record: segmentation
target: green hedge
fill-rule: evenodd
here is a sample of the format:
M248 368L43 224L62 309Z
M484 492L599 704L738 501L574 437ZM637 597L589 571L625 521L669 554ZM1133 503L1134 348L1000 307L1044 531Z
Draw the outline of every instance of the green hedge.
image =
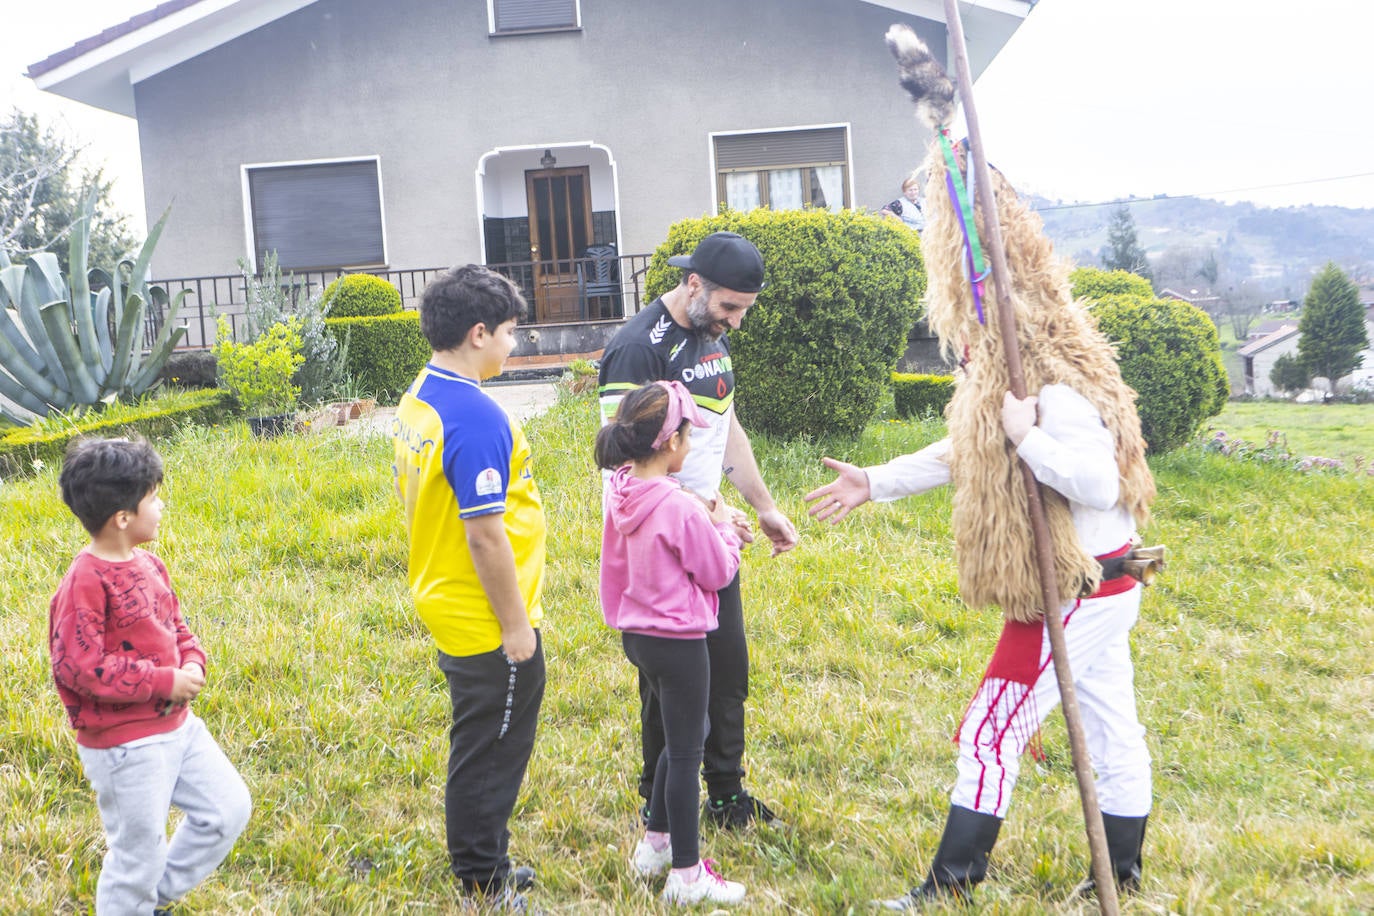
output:
M167 437L186 425L212 425L226 421L234 415L234 401L227 391L213 389L198 389L187 391L168 391L134 405L117 404L104 411L77 418L52 418L28 427L10 430L0 437L0 474L7 476L23 474L35 469L35 462L60 463L71 439L89 435L112 436L136 434L150 440Z
M360 391L384 401L394 401L407 389L419 371L430 358L432 351L420 330L418 313L411 311L397 314L368 317L327 319L325 324L347 350L346 370Z
M1151 454L1162 454L1185 444L1195 435L1205 420L1221 412L1229 396L1229 382L1221 357L1217 328L1204 312L1183 300L1164 300L1139 292L1143 280L1123 271L1108 272L1082 267L1072 273L1073 293L1093 301L1092 312L1101 330L1116 346L1123 379L1137 392L1142 431Z
M894 372L891 377L893 385L895 410L898 416L904 419L920 419L932 416L943 416L944 411L952 396L954 388L953 376L940 375L898 373Z
M368 317L395 314L402 311L402 301L399 291L388 281L371 274L350 274L339 278L328 285L323 294L320 305L322 312L330 318Z
M1075 297L1097 300L1113 295L1128 295L1146 299L1155 299L1154 290L1149 281L1138 275L1125 270L1106 270L1088 267L1082 267L1071 271L1070 279Z
M729 332L731 355L737 380L736 403L744 427L784 438L833 436L857 437L872 418L919 314L925 281L918 236L900 224L862 211L832 212L816 209L774 211L759 209L677 222L654 255L646 275L646 289L651 299L678 285L682 271L667 264L668 256L691 252L699 240L720 229L738 232L759 247L765 264L767 285L737 331Z

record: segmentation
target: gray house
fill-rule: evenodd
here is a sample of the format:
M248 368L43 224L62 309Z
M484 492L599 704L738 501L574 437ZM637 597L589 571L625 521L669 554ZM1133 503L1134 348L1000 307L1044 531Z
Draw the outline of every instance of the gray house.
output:
M322 283L343 270L376 272L396 282L409 304L430 271L464 261L497 265L525 286L538 324L555 325L618 317L637 306L642 267L673 221L730 207L882 207L921 158L926 139L897 81L882 35L892 22L908 22L938 53L947 47L940 0L413 0L172 0L30 66L28 74L40 88L138 119L148 221L173 204L172 218L157 251L154 276L186 279L191 345L206 340L194 317L198 305L232 306L238 260L257 266L274 249L283 269ZM1033 6L1033 0L981 0L961 5L975 76L989 64Z

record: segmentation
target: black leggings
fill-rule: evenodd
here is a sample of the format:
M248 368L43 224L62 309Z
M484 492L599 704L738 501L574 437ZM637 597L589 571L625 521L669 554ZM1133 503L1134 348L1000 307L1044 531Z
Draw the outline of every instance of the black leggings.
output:
M705 639L672 639L623 632L622 643L626 656L640 672L641 678L658 702L665 744L657 759L649 801L647 829L670 833L674 869L695 866L700 859L698 831L699 809L699 774L703 757L703 746L708 730L707 709L710 678L710 663Z
M749 655L744 626L739 574L719 593L718 628L706 634L706 642L710 663L709 728L704 747L702 773L710 799L726 798L740 792L745 772L741 765L745 744L745 705L749 692ZM640 677L642 764L639 792L645 800L649 800L656 767L664 742L657 697Z

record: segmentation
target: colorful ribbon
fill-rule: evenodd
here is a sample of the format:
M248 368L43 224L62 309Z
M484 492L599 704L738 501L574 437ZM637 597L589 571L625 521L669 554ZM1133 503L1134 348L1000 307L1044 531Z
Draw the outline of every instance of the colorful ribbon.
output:
M973 170L970 151L969 185L966 189L950 143L947 130L941 129L937 133L947 167L947 188L958 215L965 240L966 262L978 321L981 325L986 323L982 303L985 281L990 274L990 268L986 265L972 210Z

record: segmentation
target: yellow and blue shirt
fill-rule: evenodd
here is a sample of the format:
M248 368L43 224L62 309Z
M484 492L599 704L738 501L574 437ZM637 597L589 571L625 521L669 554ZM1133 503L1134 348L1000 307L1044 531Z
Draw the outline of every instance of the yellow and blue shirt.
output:
M452 656L468 656L493 651L501 645L501 627L476 573L464 531L464 519L501 512L515 557L518 583L532 627L542 620L541 596L545 567L546 529L540 494L533 478L530 446L520 426L472 380L430 364L424 367L400 402L393 425L395 487L404 504L409 538L408 581L417 610L441 651Z

